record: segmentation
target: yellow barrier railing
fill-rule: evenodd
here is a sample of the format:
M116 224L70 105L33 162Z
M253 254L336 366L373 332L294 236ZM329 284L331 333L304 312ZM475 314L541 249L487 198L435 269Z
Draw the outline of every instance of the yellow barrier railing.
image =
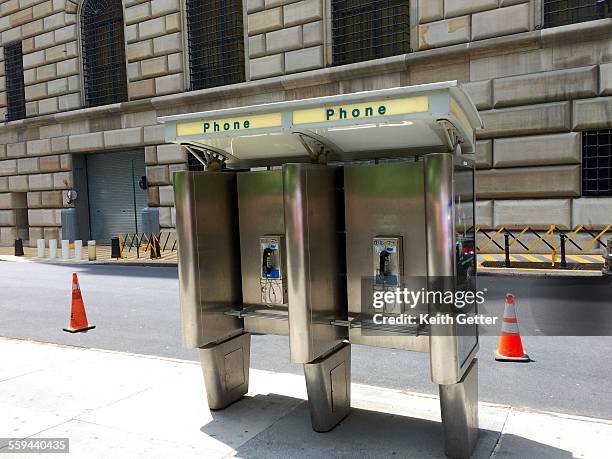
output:
M612 223L596 234L590 230L586 229L584 225L580 225L567 233L553 225L552 225L544 232L536 230L527 225L519 230L511 230L507 229L503 226L495 229L484 229L480 226L475 227L475 232L484 236L487 239L479 246L477 246L477 250L482 253L494 245L501 251L505 251L505 243L504 239L506 234L512 239L508 244L509 248L517 244L524 249L521 253L531 254L534 253L559 253L562 244L571 243L577 253L583 253L593 249L595 245L604 248L605 244L602 240L603 236L612 231ZM578 234L583 235L587 235L591 238L581 246L577 238ZM525 240L528 235L530 240ZM561 242L564 238L565 242Z
M146 256L151 251L151 258L162 258L164 254L176 252L177 246L176 233L169 231L163 231L158 234L132 233L119 234L120 250L123 256L124 252L131 254L134 250L136 253L136 257Z

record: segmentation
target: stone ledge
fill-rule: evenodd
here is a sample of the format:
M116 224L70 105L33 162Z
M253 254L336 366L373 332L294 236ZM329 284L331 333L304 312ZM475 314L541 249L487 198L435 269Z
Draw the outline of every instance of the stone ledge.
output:
M0 127L0 131L32 127L87 118L98 118L113 114L159 109L171 113L184 113L173 109L178 106L188 107L201 101L213 100L301 88L321 84L405 70L411 65L433 62L458 56L482 55L493 52L497 54L502 53L506 49L525 46L536 48L560 42L589 40L595 37L609 37L612 32L612 19L603 19L584 23L528 32L455 45L386 58L335 67L331 67L279 77L274 77L231 85L131 101L99 107L92 107L40 116L9 122Z

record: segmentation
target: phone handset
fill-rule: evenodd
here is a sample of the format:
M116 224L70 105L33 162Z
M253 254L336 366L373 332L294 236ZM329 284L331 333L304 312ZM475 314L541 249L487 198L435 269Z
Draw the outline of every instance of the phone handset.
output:
M273 250L269 248L264 248L262 256L262 272L265 277L269 277L272 273L273 267Z
M390 261L390 253L386 250L384 250L380 252L379 259L379 270L382 282L383 281L384 281L387 276L390 275L390 271L389 267Z

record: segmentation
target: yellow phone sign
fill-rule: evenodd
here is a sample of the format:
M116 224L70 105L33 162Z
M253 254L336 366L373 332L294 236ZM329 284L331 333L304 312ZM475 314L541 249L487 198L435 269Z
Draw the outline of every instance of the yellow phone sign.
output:
M326 106L309 109L297 110L293 112L293 125L305 124L320 123L333 121L354 120L359 120L371 118L425 112L429 110L429 99L426 95L413 97L353 104L346 104L331 106Z
M429 108L429 98L425 96L416 96L414 97L330 106L322 106L314 108L297 110L292 112L292 121L293 125L320 123L349 120L357 120L415 113L427 112ZM176 129L177 137L226 133L278 127L282 127L282 114L278 112L265 114L231 118L190 121L177 124Z
M276 127L280 127L282 123L281 113L270 113L272 114L252 115L254 116L219 119L202 120L177 124L176 129L176 134L178 137L187 136L240 131L246 131L250 130Z

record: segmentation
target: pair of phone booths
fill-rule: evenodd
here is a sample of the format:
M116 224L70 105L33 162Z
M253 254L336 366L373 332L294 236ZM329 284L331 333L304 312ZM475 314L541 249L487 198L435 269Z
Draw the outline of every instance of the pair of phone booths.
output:
M206 166L205 172L177 172L174 177L183 340L185 347L199 348L209 407L221 410L248 392L251 332L289 336L291 362L303 364L313 429L322 432L330 430L350 412L351 343L429 353L432 382L438 384L447 456L469 458L478 437L477 326L442 323L402 326L379 322L372 296L405 287L414 290L474 290L476 277L474 221L474 165L465 155L475 151L474 130L482 125L474 105L455 81L159 118L166 126L166 141L180 143ZM392 301L384 304L384 316L399 317L406 313L457 314L453 305L421 300L415 307Z

